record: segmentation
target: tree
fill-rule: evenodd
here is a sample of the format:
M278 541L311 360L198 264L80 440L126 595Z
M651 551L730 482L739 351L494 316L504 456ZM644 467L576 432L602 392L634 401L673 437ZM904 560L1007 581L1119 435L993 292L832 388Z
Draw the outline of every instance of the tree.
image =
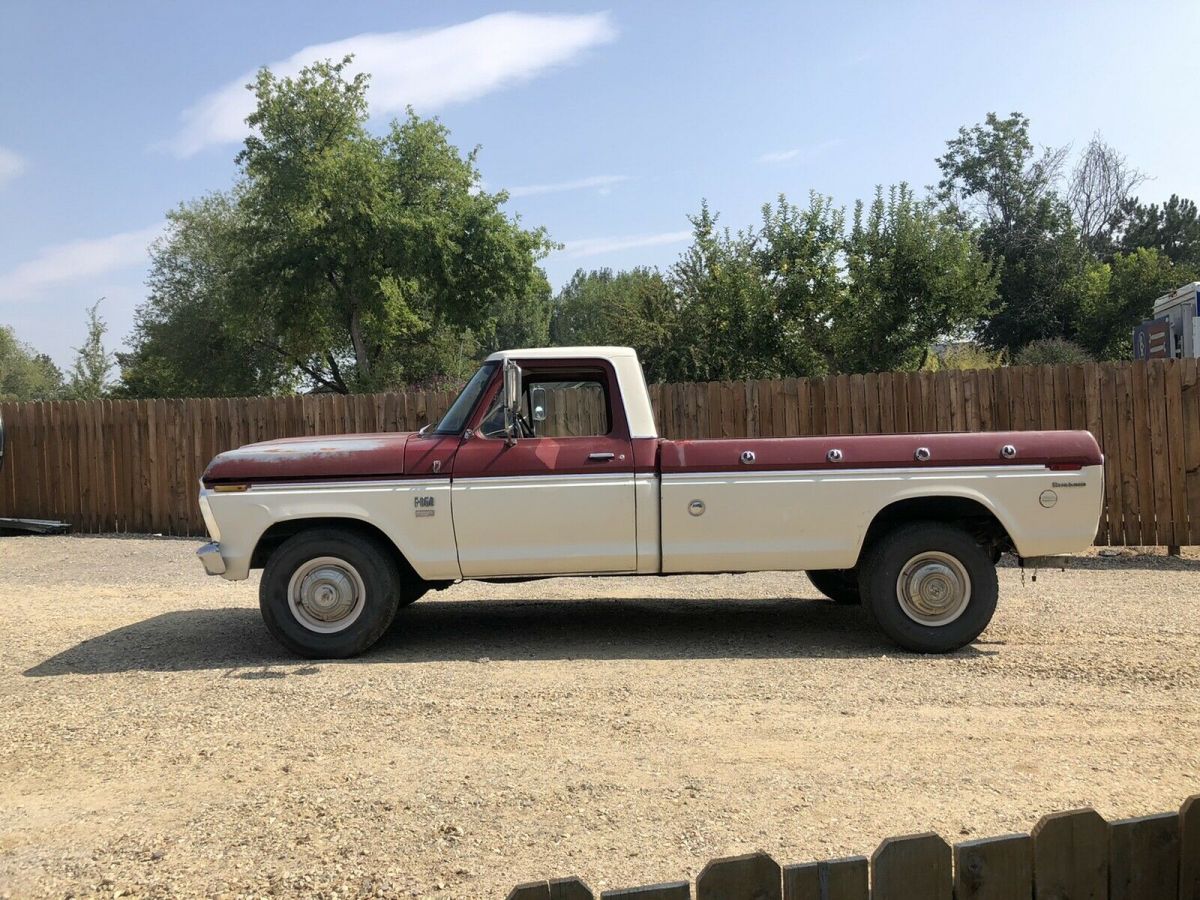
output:
M277 352L277 342L262 330L268 323L258 322L258 332L231 327L232 322L244 318L236 313L240 301L232 280L246 249L241 243L240 215L233 195L217 193L185 204L169 213L166 234L153 245L148 279L149 298L138 310L129 352L116 354L121 368L121 385L113 392L118 396L147 397L254 396L293 390L299 383L299 367Z
M705 203L693 219L693 242L670 271L669 280L675 292L683 338L676 347L680 376L689 380L719 380L824 374L834 365L829 324L834 310L846 294L839 273L843 215L828 199L814 194L805 210L780 197L776 204L764 206L761 227L735 233L717 228L717 220Z
M1077 340L1090 354L1100 359L1124 359L1131 357L1132 345L1131 334L1135 325L1152 316L1153 304L1157 298L1196 277L1196 272L1174 264L1167 256L1156 249L1139 248L1129 253L1118 253L1107 263L1093 263L1073 286L1073 291L1078 300L1077 317L1072 330Z
M1127 200L1123 209L1125 224L1119 242L1122 250L1129 252L1141 248L1155 249L1163 254L1173 263L1200 269L1200 217L1195 203L1174 194L1160 208L1157 204L1145 205L1135 200Z
M1066 286L1084 270L1088 257L1072 224L1070 210L1056 192L1066 149L1035 150L1028 134L1028 118L1016 112L1004 120L989 112L984 124L960 129L959 136L947 143L947 153L937 160L942 173L937 195L961 222L978 225L980 245L988 259L997 266L999 277L997 305L980 330L979 339L994 349L1016 350L1034 339L1066 335L1073 315Z
M48 356L37 352L19 340L11 327L0 325L0 400L19 401L59 399L63 389L63 377L61 372Z
M114 363L114 357L104 346L103 338L107 330L107 325L97 312L103 297L87 309L87 334L82 347L73 348L76 354L65 393L72 399L83 400L96 400L106 393Z
M881 188L868 208L858 202L846 247L849 289L847 302L834 314L835 352L838 370L855 372L909 370L922 366L933 342L963 336L977 325L996 297L996 280L991 266L977 246L972 233L958 227L927 202L915 199L910 189L904 184L889 189L886 200Z
M1072 174L1067 191L1067 197L1081 241L1097 258L1107 258L1114 249L1113 234L1120 226L1132 192L1146 179L1145 174L1130 165L1125 157L1109 144L1097 133L1087 145Z
M555 345L595 345L612 344L635 347L647 378L652 383L678 378L680 372L676 342L682 337L679 333L679 317L672 288L657 270L640 267L615 273L610 268L587 272L579 269L555 297L550 322L550 340Z
M537 264L552 246L541 229L527 230L503 212L506 194L483 191L473 152L461 155L440 123L411 113L379 137L367 131L367 75L346 79L347 59L306 66L295 78L279 78L264 68L251 86L258 104L248 121L254 130L237 156L240 177L232 193L207 200L208 208L180 211L154 265L159 278L139 316L125 382L130 392L164 384L182 392L236 393L251 388L285 389L297 381L320 391L372 391L404 384L459 378L474 365L477 356L501 342L544 338L548 324L550 287ZM212 339L229 339L230 356L251 344L247 373L217 369L221 384L197 384L185 337L198 326L215 326ZM194 302L203 295L216 301L213 307Z

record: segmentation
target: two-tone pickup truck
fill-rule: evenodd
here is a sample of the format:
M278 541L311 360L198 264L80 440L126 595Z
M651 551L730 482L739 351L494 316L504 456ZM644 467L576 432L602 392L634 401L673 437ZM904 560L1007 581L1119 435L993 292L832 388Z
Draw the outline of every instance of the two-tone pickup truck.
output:
M399 609L458 580L513 580L565 575L635 575L804 570L817 589L839 603L864 603L882 630L903 648L944 653L973 641L991 620L999 592L995 564L1006 549L1026 558L1080 552L1094 539L1103 497L1102 453L1086 431L834 436L774 439L663 440L659 435L637 355L629 348L582 347L506 351L489 356L439 422L416 433L384 433L286 439L253 444L218 455L203 474L200 504L213 542L197 551L208 573L237 581L261 567L260 605L268 629L288 649L307 657L345 657L367 650L392 624Z

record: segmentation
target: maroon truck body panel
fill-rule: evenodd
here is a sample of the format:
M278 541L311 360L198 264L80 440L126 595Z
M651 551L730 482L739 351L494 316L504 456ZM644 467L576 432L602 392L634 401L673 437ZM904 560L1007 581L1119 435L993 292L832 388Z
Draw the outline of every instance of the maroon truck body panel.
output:
M405 448L411 433L378 433L289 438L250 444L217 455L210 463L202 478L206 485L251 482L290 482L338 479L348 480L399 477L405 474Z
M733 439L709 439L660 442L660 468L665 473L758 469L781 470L942 467L1012 465L1050 465L1074 468L1102 463L1102 454L1094 437L1088 431L1022 431L1004 432L865 435L842 435L797 438ZM742 452L753 451L756 460L750 465L740 462ZM930 450L928 461L918 461L915 454L919 447ZM832 463L826 456L831 449L841 450L841 460ZM1003 457L1001 447L1012 445L1017 453L1011 458Z

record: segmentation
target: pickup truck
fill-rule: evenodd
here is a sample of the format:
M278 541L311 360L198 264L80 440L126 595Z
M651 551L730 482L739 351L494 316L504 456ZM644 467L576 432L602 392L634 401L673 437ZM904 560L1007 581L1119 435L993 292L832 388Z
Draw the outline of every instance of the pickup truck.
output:
M372 647L406 605L462 579L517 580L569 575L666 575L774 570L805 571L815 587L837 603L863 603L885 635L912 652L947 652L973 641L990 622L999 596L995 565L1006 550L1027 560L1082 551L1094 540L1103 498L1103 459L1095 438L1086 431L909 434L688 440L660 439L643 374L634 350L614 346L499 351L486 359L440 421L417 432L291 438L252 444L217 455L203 473L199 502L212 541L197 552L208 573L239 581L261 567L260 606L267 628L287 649L305 657L344 658Z

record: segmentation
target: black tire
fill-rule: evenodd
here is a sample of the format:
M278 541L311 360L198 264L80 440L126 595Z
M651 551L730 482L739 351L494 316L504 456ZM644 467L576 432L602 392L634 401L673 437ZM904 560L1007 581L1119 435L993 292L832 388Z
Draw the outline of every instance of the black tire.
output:
M430 585L418 577L413 576L407 577L401 577L398 608L402 609L413 604L429 591Z
M880 537L867 551L860 567L860 587L864 603L884 633L903 648L919 653L946 653L965 646L979 636L988 625L995 611L998 595L998 579L990 550L984 548L967 532L954 526L937 522L915 522L902 525ZM933 613L924 623L915 617L921 612L914 607L929 603L917 590L917 600L902 600L902 591L911 598L915 590L902 588L900 581L906 566L924 554L941 554L926 560L951 576L936 575L929 589L941 595L934 597L934 603L943 602L945 585L959 585L964 579L970 590L958 592L965 600L965 606L952 618L953 607L942 613ZM919 565L910 571L910 579L919 577ZM930 623L938 617L948 618L944 624Z
M834 602L840 605L860 605L861 601L858 572L852 568L843 570L809 570L805 573L817 590Z
M400 572L393 552L376 539L350 530L333 527L317 527L296 534L283 543L268 559L260 584L260 607L267 629L286 649L306 658L347 658L366 651L383 635L396 615L401 592ZM328 633L315 630L299 618L288 601L292 579L305 565L324 557L339 561L354 598L357 616L350 624ZM355 575L361 583L361 592L353 579ZM338 628L336 621L326 627Z

